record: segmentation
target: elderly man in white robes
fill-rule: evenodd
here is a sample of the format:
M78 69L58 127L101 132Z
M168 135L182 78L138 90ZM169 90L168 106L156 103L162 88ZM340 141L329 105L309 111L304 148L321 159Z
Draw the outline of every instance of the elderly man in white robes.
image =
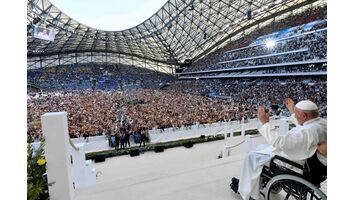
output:
M319 117L318 108L316 104L308 100L301 101L295 105L293 101L288 97L284 102L291 114L290 121L297 125L285 134L280 134L273 128L269 122L269 114L266 112L264 107L260 106L258 110L258 118L263 125L259 129L260 134L265 138L269 145L263 145L259 146L254 150L248 153L244 161L242 176L241 176L240 181L234 178L233 182L241 197L245 200L249 200L250 198L259 199L260 191L260 176L263 166L269 164L269 162L274 155L279 155L293 161L303 165L306 159L314 155L317 150L317 146L319 143L319 138L322 138L327 132L327 121Z

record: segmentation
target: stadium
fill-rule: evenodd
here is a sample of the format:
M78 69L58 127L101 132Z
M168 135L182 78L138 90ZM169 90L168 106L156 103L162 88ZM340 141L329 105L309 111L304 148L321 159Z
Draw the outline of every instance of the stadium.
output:
M169 0L154 14L143 22L131 28L118 31L108 31L89 26L69 16L49 0L27 0L27 141L28 145L27 166L27 199L58 199L69 200L100 199L270 199L327 199L327 167L326 162L327 122L327 0ZM262 158L257 156L268 154L267 162L261 163Z

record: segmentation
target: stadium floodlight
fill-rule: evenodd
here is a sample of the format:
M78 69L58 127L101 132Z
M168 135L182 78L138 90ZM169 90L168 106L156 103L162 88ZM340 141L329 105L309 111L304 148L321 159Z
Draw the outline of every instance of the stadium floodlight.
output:
M276 42L272 40L269 40L265 42L265 46L268 48L273 48L275 46Z

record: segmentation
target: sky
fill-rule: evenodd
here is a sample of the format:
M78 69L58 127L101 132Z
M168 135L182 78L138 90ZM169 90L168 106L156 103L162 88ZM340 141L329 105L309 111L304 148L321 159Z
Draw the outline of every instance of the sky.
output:
M135 26L143 22L150 17L160 9L168 0L50 0L53 4L70 17L81 23L82 23L91 27L103 30L112 31L124 30Z

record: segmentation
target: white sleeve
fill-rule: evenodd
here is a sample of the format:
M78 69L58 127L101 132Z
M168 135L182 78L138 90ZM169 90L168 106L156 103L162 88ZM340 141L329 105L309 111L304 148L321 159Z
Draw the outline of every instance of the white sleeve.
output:
M296 118L295 117L295 113L293 113L288 119L290 122L297 126L298 124L299 126L299 124Z
M314 134L309 134L306 129L298 129L296 128L292 129L286 134L279 135L276 131L271 129L270 123L265 123L259 130L259 131L270 145L272 145L276 150L280 150L285 153L289 156L296 160L300 160L305 159L310 156L313 155L316 150L317 138L315 138Z

